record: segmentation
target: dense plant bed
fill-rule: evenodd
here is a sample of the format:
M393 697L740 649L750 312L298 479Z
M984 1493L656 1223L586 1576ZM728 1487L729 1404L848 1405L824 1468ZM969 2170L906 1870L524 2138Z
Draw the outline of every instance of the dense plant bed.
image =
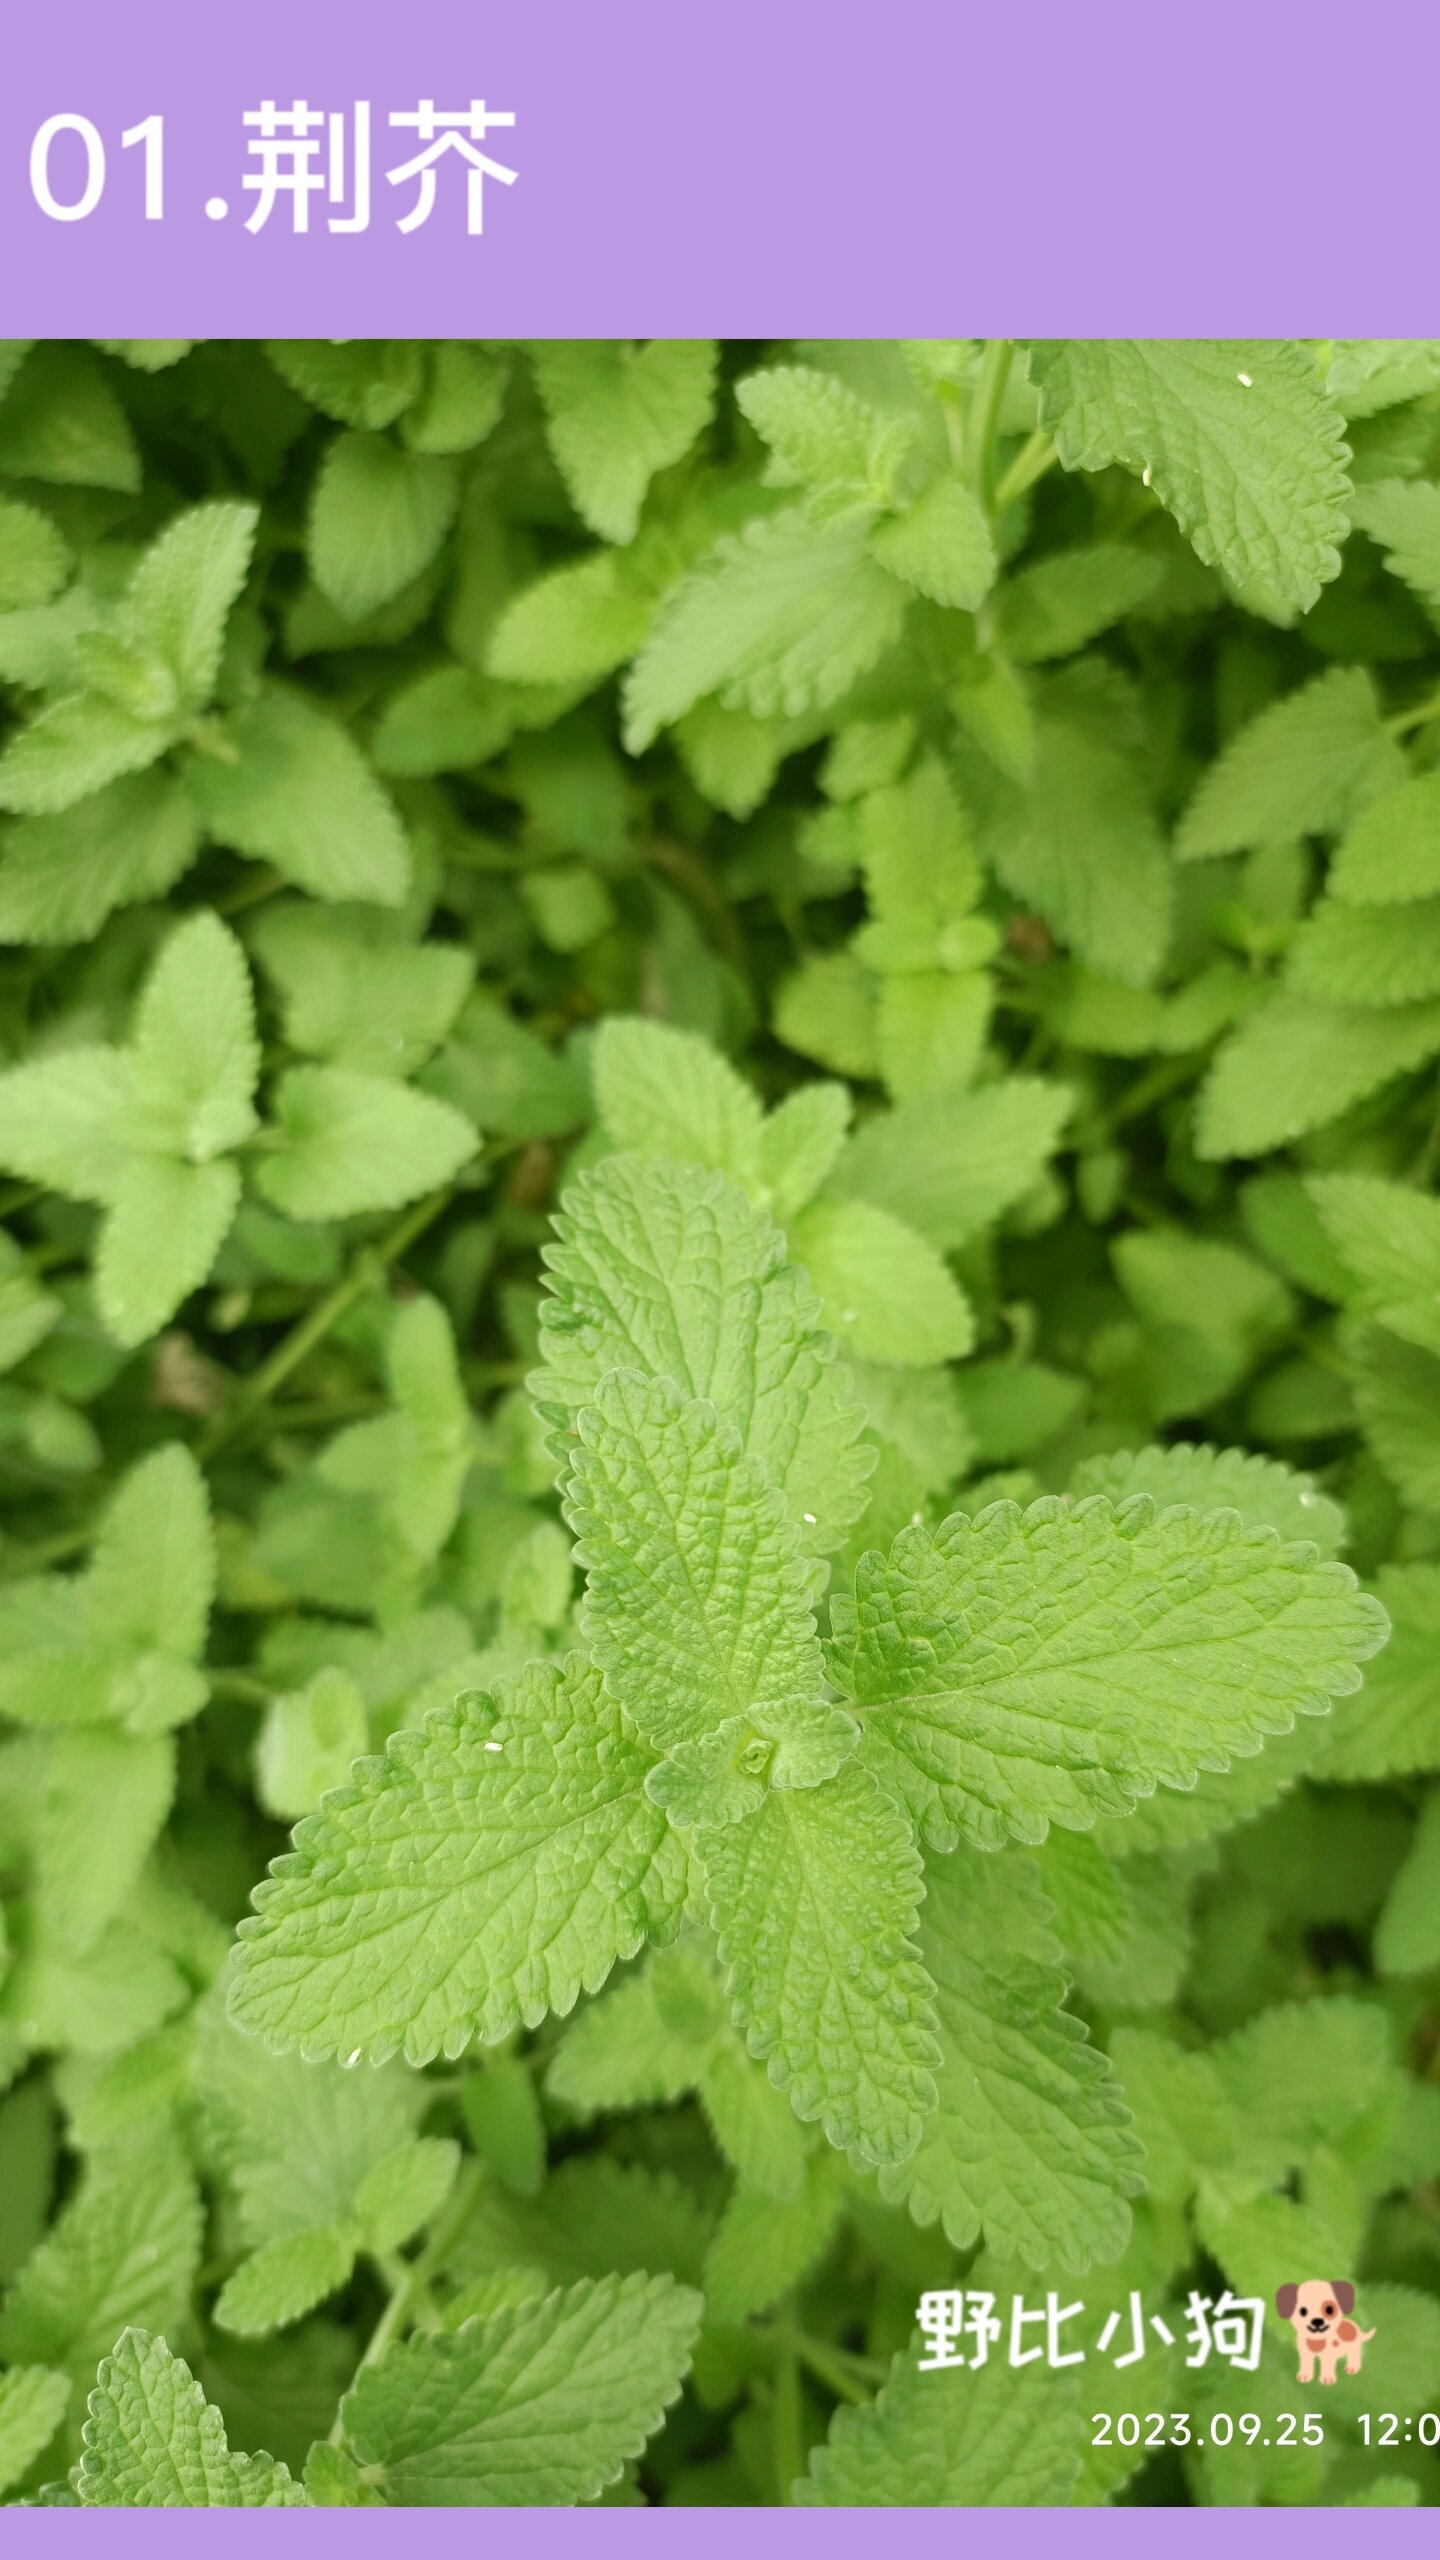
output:
M47 2503L1331 2502L1440 2496L1419 2414L1440 2407L1440 771L1440 348L1430 344L654 345L47 345L0 352L0 2280L0 2489ZM1289 2325L1269 2309L1258 2371L1207 2347L1216 2305L1307 2280L1355 2284L1368 2345L1311 2430ZM917 2303L964 2294L963 2365L920 2369ZM1050 2297L1077 2309L1063 2333L1011 2328ZM1157 2439L1091 2415L1188 2412Z

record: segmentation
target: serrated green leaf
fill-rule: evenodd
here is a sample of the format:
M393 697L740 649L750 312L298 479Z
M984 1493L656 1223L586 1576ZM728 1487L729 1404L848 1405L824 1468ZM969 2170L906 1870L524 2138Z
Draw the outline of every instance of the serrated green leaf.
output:
M723 538L710 558L684 579L667 600L627 679L624 736L634 754L703 697L718 692L723 704L762 716L823 711L900 636L906 588L867 557L863 524L816 527L802 508L755 520L742 534Z
M1329 870L1326 886L1331 896L1356 906L1385 906L1440 894L1440 773L1413 776L1367 804L1340 844Z
M707 1398L740 1435L746 1456L781 1490L811 1552L831 1547L862 1508L869 1460L859 1441L861 1417L801 1271L784 1259L783 1240L767 1218L718 1176L697 1168L616 1156L569 1188L546 1259L552 1298L541 1308L542 1367L530 1384L538 1410L564 1432L608 1371L619 1368L670 1381L687 1398Z
M1073 966L1054 980L1055 1023L1063 1038L1079 1048L1110 1056L1142 1057L1153 1050L1166 1056L1206 1047L1242 1010L1249 993L1245 980L1226 963L1218 963L1173 993L1122 985L1086 969Z
M753 1190L759 1173L763 1113L754 1093L710 1044L692 1034L636 1017L611 1017L598 1029L590 1055L598 1112L613 1146L641 1156L664 1156L714 1167L743 1189Z
M75 1727L50 1736L46 1750L36 1833L35 1905L45 1935L74 1954L86 1954L128 1902L168 1812L175 1792L175 1752L169 1736L133 1736L103 1728Z
M64 811L117 779L153 764L175 741L178 726L172 718L142 716L95 690L76 691L46 708L11 738L0 758L0 808L32 818Z
M839 381L808 366L779 366L750 375L736 387L737 405L771 450L770 480L778 486L804 486L812 495L816 516L833 520L852 512L864 513L889 502L895 470L909 439L903 423L883 419Z
M594 2498L658 2426L687 2369L701 2310L699 2297L666 2277L591 2282L470 2324L453 2338L417 2338L360 2380L341 2407L347 2442L359 2461L378 2473L385 2503L396 2505L556 2505Z
M545 413L547 440L574 504L591 529L613 543L628 543L635 536L641 504L654 473L681 459L709 418L714 400L716 348L710 340L657 339L643 344L572 340L537 343L530 349Z
M220 2411L208 2402L187 2365L160 2338L132 2325L101 2363L95 2388L90 2394L77 2487L83 2507L276 2507L310 2503L285 2468L266 2454L232 2454Z
M562 2162L535 2197L516 2196L497 2181L486 2181L450 2259L450 2273L465 2285L519 2266L541 2271L541 2286L635 2274L668 2275L683 2284L699 2283L712 2218L675 2176L593 2152Z
M833 2154L822 2150L805 2162L798 2192L781 2200L741 2183L732 2194L710 2245L705 2265L705 2292L710 2318L728 2324L737 2323L767 2310L810 2274L835 2234L844 2207L843 2172Z
M262 2336L292 2325L350 2280L355 2255L355 2235L348 2227L313 2228L266 2244L243 2261L228 2278L216 2300L212 2316L219 2327L239 2336Z
M1440 1357L1377 1325L1359 1332L1350 1349L1350 1381L1362 1427L1380 1464L1407 1501L1425 1510L1440 1509Z
M408 941L391 918L329 914L298 903L285 903L262 916L253 935L256 955L282 997L286 1038L291 1048L356 1072L395 1078L408 1077L445 1038L469 993L474 972L471 956L458 947Z
M111 1337L130 1348L156 1333L208 1275L241 1202L241 1176L232 1165L183 1165L167 1155L136 1156L115 1175L115 1194L95 1254L95 1299Z
M21 2478L54 2435L69 2401L71 2385L66 2375L42 2367L20 2365L0 2377L0 2493L8 2490Z
M1006 583L999 600L997 618L1004 646L1014 664L1028 665L1071 654L1150 598L1161 581L1161 564L1150 554L1123 544L1098 543L1085 548L1052 553L1020 568Z
M990 921L971 915L981 878L968 826L962 819L944 769L935 759L925 759L901 785L878 788L857 804L855 817L872 918L854 938L851 949L882 980L875 1006L875 1055L883 1079L895 1100L964 1086L974 1072L989 1022L994 991L985 970L997 944Z
M247 575L260 513L254 505L217 499L178 514L142 557L126 594L126 626L137 642L152 651L172 673L181 703L193 709L205 705L215 689L227 619Z
M728 2020L704 2057L697 2086L705 2117L719 2149L734 2167L745 2190L766 2198L789 2200L799 2195L805 2182L806 2142L786 2097L750 2057Z
M459 2145L450 2140L421 2138L403 2146L377 2163L362 2181L356 2196L356 2216L365 2245L376 2252L399 2248L438 2211L453 2185L460 2158Z
M319 588L348 620L356 621L392 599L424 570L443 542L459 503L459 481L454 461L438 455L405 452L382 435L357 431L340 435L327 450L312 498L307 541L308 564Z
M851 1104L847 1091L837 1083L815 1082L798 1088L768 1115L761 1132L759 1196L782 1226L803 1208L819 1188L836 1160L849 1124Z
M1016 2370L994 2357L977 2369L920 2370L918 2344L897 2357L874 2405L837 2411L827 2443L812 2455L809 2475L796 2485L796 2503L814 2507L999 2507L1063 2505L1072 2494L1080 2464L1082 2398L1076 2374L1033 2363Z
M407 340L343 341L281 340L267 342L266 353L283 377L309 404L346 425L377 430L392 424L421 394L424 365L424 345Z
M1376 1927L1375 1944L1376 1961L1382 1976L1404 1976L1426 1972L1440 1965L1440 1792L1432 1788L1422 1809L1410 1850L1394 1881Z
M0 472L59 485L136 494L141 486L140 456L130 425L101 368L82 348L58 343L32 345L8 389L0 417Z
M402 414L401 437L410 448L420 453L455 454L471 451L490 435L502 413L511 370L509 354L466 343L438 342L429 351L428 379L418 401Z
M295 1849L257 1895L257 1917L243 1924L233 2008L239 2023L277 2048L384 2059L403 2049L412 2063L498 2038L600 1986L615 1962L673 1927L683 1889L681 1853L642 1788L651 1757L629 1739L594 1675L575 1656L564 1671L536 1664L499 1689L499 1714L470 1697L431 1717L423 1732L396 1735L386 1758L360 1764L355 1783L300 1825Z
M812 956L780 982L775 994L774 1025L776 1036L791 1048L841 1074L862 1078L878 1074L878 1005L875 981L854 952L844 951Z
M864 1199L902 1219L943 1251L966 1243L1031 1188L1056 1142L1070 1109L1070 1096L1061 1085L1015 1076L959 1097L919 1097L867 1121L846 1146L827 1188L839 1197Z
M1255 1009L1221 1045L1200 1094L1195 1145L1200 1156L1211 1161L1260 1156L1328 1123L1393 1077L1417 1068L1440 1051L1440 1001L1416 1003L1377 1011L1279 994Z
M1366 1780L1418 1771L1440 1763L1440 1565L1423 1562L1382 1566L1374 1586L1391 1622L1391 1639L1367 1673L1362 1694L1344 1707L1325 1736L1324 1768L1337 1779Z
M1141 1362L1150 1409L1159 1421L1206 1409L1239 1384L1265 1348L1285 1334L1293 1317L1293 1303L1282 1281L1237 1247L1172 1228L1124 1234L1113 1244L1111 1256L1117 1279L1146 1330Z
M520 1138L558 1136L574 1128L588 1115L589 1099L586 1081L572 1062L556 1053L523 1024L508 1017L486 994L478 993L470 998L443 1053L422 1076L422 1085L467 1114L480 1130Z
M410 2141L422 2095L422 2085L400 2068L359 2071L272 2054L253 2036L243 2034L226 2019L219 1999L210 1999L201 2010L195 2041L195 2074L206 2161L234 2192L241 2238L253 2250L296 2240L311 2230L352 2222L359 2192L371 2171Z
M140 1650L158 1650L192 1660L202 1653L215 1580L215 1558L204 1479L190 1452L178 1443L154 1452L133 1467L108 1511L95 1546L86 1588L91 1626L103 1640Z
M713 696L694 704L674 725L674 744L682 766L704 801L739 820L751 815L766 796L802 723L778 718L758 718L743 709L728 708Z
M256 1747L256 1788L265 1809L287 1823L315 1810L328 1790L346 1784L353 1763L369 1749L369 1724L358 1688L346 1672L334 1666L321 1670L305 1689L281 1694L272 1699Z
M462 2108L470 2138L487 2171L517 2195L533 2195L543 2186L546 2162L546 2131L534 2078L526 2062L511 2056L496 2056L482 2070L468 2074L461 2090Z
M1255 609L1283 622L1308 609L1339 567L1349 493L1341 417L1326 398L1307 350L1292 342L1233 340L1060 340L1030 344L1030 369L1040 391L1042 423L1054 434L1065 469L1095 469L1116 461L1143 475L1207 564L1219 568Z
M37 1929L28 1948L16 1958L5 1993L5 2021L24 2052L106 2059L153 2033L186 2004L191 1987L171 1958L123 1919L110 1923L93 1947L78 1955ZM78 2367L93 2363L98 2347L92 2344L88 2357L78 2359Z
M516 684L595 683L624 663L644 644L656 607L653 592L628 556L608 549L590 553L547 574L515 595L502 609L490 638L486 663L491 676Z
M936 1533L918 1524L900 1532L889 1555L862 1558L854 1598L832 1601L832 1679L863 1712L861 1755L937 1848L1042 1840L1050 1821L1085 1830L1099 1813L1119 1814L1158 1783L1187 1788L1201 1769L1218 1768L1360 1685L1359 1667L1385 1640L1385 1616L1342 1564L1322 1563L1225 1513L1156 1512L1144 1497L1116 1509L1097 1496L1072 1511L1052 1497L1029 1508L1000 1502L973 1521L958 1514Z
M903 780L868 792L858 803L859 852L873 921L859 944L867 963L881 972L969 965L964 923L979 895L982 880L969 822L959 805L946 770L937 758L926 757Z
M474 1128L449 1106L388 1079L327 1067L296 1067L284 1074L275 1095L276 1128L283 1145L260 1161L255 1180L263 1196L287 1215L301 1220L325 1220L400 1206L451 1180L476 1149Z
M609 1988L601 1998L579 2010L569 2024L547 2072L547 2087L564 2105L582 2114L664 2103L694 2087L716 2041L728 2027L727 2008L718 1975L687 1940L650 1957L645 1966Z
M974 1343L974 1321L968 1300L936 1249L893 1214L861 1199L814 1203L792 1226L791 1241L821 1299L823 1319L845 1347L862 1360L920 1368L966 1355Z
M1235 1510L1246 1528L1272 1528L1286 1541L1313 1541L1323 1557L1333 1557L1345 1542L1345 1516L1339 1505L1319 1491L1312 1477L1257 1454L1193 1443L1113 1453L1086 1459L1075 1472L1070 1491L1078 1498L1102 1494L1118 1506L1140 1493L1149 1496L1160 1510L1177 1503L1205 1511L1221 1508Z
M402 902L411 872L405 840L396 812L348 734L304 696L279 686L266 686L225 724L225 757L197 757L188 768L187 784L209 830L221 844L272 865L296 885L321 899L367 899L388 907Z
M71 2137L81 2149L93 2150L147 2128L153 2133L184 2102L189 2090L190 2036L188 2019L176 2018L102 2065L90 2085L83 2102L71 2113Z
M1304 2164L1316 2147L1332 2144L1350 2121L1359 2117L1379 2084L1390 2058L1390 2037L1383 2011L1359 1999L1338 1997L1315 2004L1300 2000L1267 2010L1213 2047L1213 2065L1233 2113L1236 2134L1235 2166L1272 2184ZM1317 2031L1322 2035L1329 2062L1325 2081L1317 2080L1309 2064Z
M86 2380L128 2322L154 2323L163 2330L185 2317L200 2248L201 2218L195 2183L173 2147L145 2142L111 2146L88 2165L81 2188L63 2207L51 2231L24 2267L0 2314L0 2353L13 2363L37 2362L56 2366Z
M1440 897L1415 904L1361 908L1326 899L1320 902L1298 932L1287 956L1286 981L1299 994L1361 1007L1390 1007L1440 993Z
M1361 670L1331 668L1263 712L1243 730L1208 771L1182 819L1176 840L1177 858L1187 861L1293 840L1296 836L1349 829L1367 808L1405 779L1404 758L1381 722L1371 681Z
M1334 1250L1340 1294L1346 1302L1371 1314L1407 1344L1440 1353L1440 1204L1409 1186L1360 1173L1311 1176L1305 1186L1327 1242Z
M1223 2166L1233 2155L1235 2122L1228 2097L1209 2054L1190 2051L1151 2029L1128 2026L1117 2029L1110 2039L1110 2053L1144 2151L1146 2192L1164 2202L1183 2202L1192 2192L1201 2173Z
M0 864L0 940L52 945L91 940L115 908L164 895L187 870L199 846L199 824L188 796L167 777L151 772L121 778L58 813L23 820L6 832Z
M1023 786L995 774L987 779L980 828L981 849L1012 894L1034 910L1081 959L1128 984L1145 985L1157 977L1169 942L1173 897L1172 869L1154 812L1150 778L1131 738L1120 732L1129 713L1110 676L1087 659L1049 680L1035 704L1030 770Z
M1353 503L1354 519L1384 551L1387 568L1415 592L1433 622L1440 623L1440 492L1431 483L1390 480L1374 483L1357 491Z
M876 1008L875 1043L880 1074L893 1101L900 1102L938 1092L958 1092L970 1082L984 1046L994 1002L994 987L985 972L979 967L960 970L945 968L889 974L881 985ZM969 927L972 955L979 961L990 958L992 927L980 918Z
M1326 373L1326 388L1349 420L1360 419L1417 396L1440 382L1440 341L1422 339L1337 341Z
M510 741L517 724L512 690L458 665L441 664L405 681L387 700L374 732L372 751L377 770L387 776L420 777L469 768L491 760Z
M57 529L39 509L8 497L0 502L0 612L8 613L49 604L63 585L69 560L67 548Z
M876 526L870 535L869 550L884 569L940 606L974 611L987 595L996 574L996 558L988 524L975 494L960 479L941 476L898 514Z
M908 2158L935 2099L936 2040L933 1992L911 1940L921 1885L918 1855L898 1809L865 1774L849 1766L822 1787L768 1794L759 1810L697 1840L736 2015L751 2047L804 2122L820 2121L831 2141L863 2161L881 2163Z
M713 1820L759 1803L765 1785L812 1785L831 1775L853 1742L853 1729L821 1703L821 1655L809 1603L813 1580L780 1495L741 1454L738 1438L703 1400L687 1402L672 1384L621 1371L603 1378L592 1404L578 1413L566 1507L588 1583L584 1626L594 1657L626 1719L656 1751L673 1755L649 1782L657 1801L674 1805L682 1766Z
M246 1141L257 1125L252 1099L260 1065L249 973L242 946L216 915L202 911L174 929L148 979L137 1007L130 1049L138 1127L146 1146L170 1151L201 1167Z
M1032 1863L1013 1854L997 1859L959 1848L943 1861L928 1861L918 1948L935 1986L943 2058L937 2073L939 2102L908 2161L881 2174L882 2191L926 2225L939 2218L954 2245L968 2249L983 2230L989 2245L1034 2267L1073 2270L1120 2256L1131 2228L1128 2199L1142 2191L1142 2154L1110 2066L1062 2004L1066 1985L1051 1911Z

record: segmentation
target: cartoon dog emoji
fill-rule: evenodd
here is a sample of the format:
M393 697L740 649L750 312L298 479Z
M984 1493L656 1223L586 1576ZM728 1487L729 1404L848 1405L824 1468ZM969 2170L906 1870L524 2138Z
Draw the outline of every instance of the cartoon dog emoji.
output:
M1291 2321L1299 2346L1298 2378L1303 2384L1318 2376L1323 2386L1335 2383L1342 2361L1347 2374L1354 2376L1361 2371L1363 2345L1376 2334L1374 2330L1362 2331L1348 2315L1354 2310L1355 2288L1349 2283L1310 2282L1281 2285L1274 2299L1281 2318Z

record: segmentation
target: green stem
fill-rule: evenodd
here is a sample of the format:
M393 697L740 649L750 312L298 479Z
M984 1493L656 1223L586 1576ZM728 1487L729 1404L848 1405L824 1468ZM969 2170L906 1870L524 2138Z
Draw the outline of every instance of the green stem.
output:
M1440 716L1440 690L1419 703L1386 719L1383 725L1390 734L1398 738Z
M246 1380L225 1415L219 1419L202 1444L200 1455L210 1458L266 1405L279 1387L374 1280L377 1271L398 1259L441 1213L453 1196L452 1185L415 1204L377 1245L358 1254L350 1270L289 1334Z
M21 1183L11 1185L0 1193L0 1217L6 1217L27 1207L44 1196L45 1187L39 1183Z
M372 1417L389 1409L385 1398L377 1394L358 1392L353 1394L309 1398L296 1397L286 1400L277 1412L276 1420L282 1420L286 1430L317 1430L359 1419Z
M17 1541L0 1570L5 1578L26 1578L83 1550L90 1542L98 1526L101 1513L98 1508L86 1522L44 1540L27 1543Z
M228 915L244 912L272 897L288 885L282 875L267 866L251 874L233 889L213 902L217 912Z
M1429 1129L1409 1178L1418 1187L1428 1190L1440 1165L1440 1083L1438 1081Z
M1332 1343L1322 1336L1312 1333L1301 1337L1299 1347L1305 1356L1326 1371L1349 1385L1352 1377L1350 1365Z
M773 2446L777 2488L777 2503L784 2506L792 2505L792 2487L805 2468L800 2391L799 2336L788 2326L775 2331L777 2358L773 2387Z
M349 2386L353 2389L361 2374L379 2361L397 2335L408 2313L414 2290L415 2267L400 2260L398 2277L392 2282L387 2276L390 2287L385 2305L360 2358ZM340 2446L344 2436L343 2397L327 2439L332 2446Z
M954 385L947 383L939 386L939 396L951 458L957 471L963 472L965 452L964 412L960 396Z
M231 1669L209 1670L206 1675L211 1692L216 1697L234 1700L238 1703L268 1707L275 1693L273 1686L248 1673Z
M653 867L668 876L708 929L713 947L745 980L749 977L750 960L746 944L732 911L704 863L689 848L665 838L655 838L646 846L644 859Z
M965 447L966 473L983 504L990 510L994 502L994 457L999 418L1013 353L1012 343L1007 339L988 340L966 422Z
M404 2324L423 2303L429 2316L424 2325L432 2326L437 2318L429 2301L429 2285L474 2210L484 2183L483 2166L474 2158L463 2163L448 2205L436 2224L429 2241L417 2257L409 2262L389 2253L374 2260L388 2287L386 2303L358 2363L352 2382L380 2360ZM329 2443L337 2446L344 2440L343 2400L329 2435Z
M994 509L997 517L1049 471L1058 460L1057 450L1053 439L1042 430L1036 429L1012 461L999 481L994 493Z
M798 2357L830 2392L849 2406L869 2406L871 2394L857 2374L849 2369L852 2360L841 2350L835 2349L803 2332L795 2332L793 2344Z
M1188 1053L1182 1056L1163 1058L1146 1071L1120 1098L1108 1115L1108 1125L1113 1130L1148 1110L1151 1106L1191 1080L1203 1062L1200 1053Z
M443 2266L446 2258L467 2224L483 2190L485 2175L483 2164L472 2156L462 2163L448 2204L436 2224L429 2240L415 2263L422 2285L427 2286Z
M375 2262L388 2287L386 2304L362 2354L357 2372L367 2369L379 2361L407 2316L417 2287L419 2261L408 2262L393 2253L376 2256Z

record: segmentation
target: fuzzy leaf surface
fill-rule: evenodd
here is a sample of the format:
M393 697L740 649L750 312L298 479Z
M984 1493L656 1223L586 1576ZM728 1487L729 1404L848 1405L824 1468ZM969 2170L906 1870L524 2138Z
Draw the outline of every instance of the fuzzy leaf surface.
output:
M833 1603L832 1679L864 1712L861 1754L937 1848L1042 1840L1051 1821L1083 1831L1101 1814L1120 1814L1158 1783L1188 1788L1202 1769L1218 1769L1360 1685L1360 1666L1385 1641L1386 1619L1343 1564L1323 1563L1226 1513L1157 1512L1145 1496L1120 1506L1095 1496L1072 1511L1052 1497L1022 1510L1013 1503L900 1533L889 1555L862 1558L853 1599Z

